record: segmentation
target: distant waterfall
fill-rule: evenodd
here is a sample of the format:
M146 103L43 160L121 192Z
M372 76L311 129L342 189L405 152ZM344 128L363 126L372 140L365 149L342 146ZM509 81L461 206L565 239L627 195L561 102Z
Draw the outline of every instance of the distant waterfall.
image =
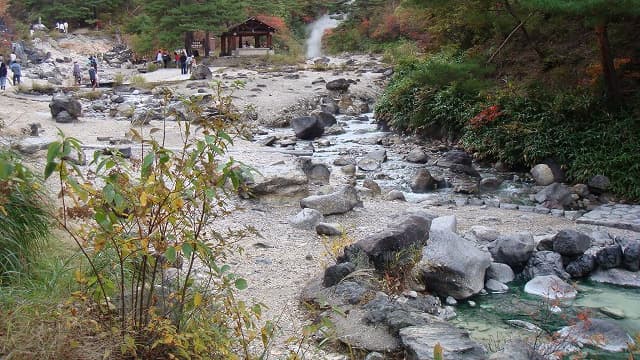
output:
M325 14L312 23L308 25L309 31L309 36L306 42L306 57L310 58L322 56L321 45L322 38L324 34L325 30L335 28L339 25L340 21L327 14Z

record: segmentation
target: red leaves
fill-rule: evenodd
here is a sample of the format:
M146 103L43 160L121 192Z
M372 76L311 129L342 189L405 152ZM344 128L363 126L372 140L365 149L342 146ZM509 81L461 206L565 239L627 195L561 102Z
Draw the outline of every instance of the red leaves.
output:
M470 120L469 123L472 127L477 128L483 126L492 122L497 118L502 115L501 108L497 105L492 105L482 111Z

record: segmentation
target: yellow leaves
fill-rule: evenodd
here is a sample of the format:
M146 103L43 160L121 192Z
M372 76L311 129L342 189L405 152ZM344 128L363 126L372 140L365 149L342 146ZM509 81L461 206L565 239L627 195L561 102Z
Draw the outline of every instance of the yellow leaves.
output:
M193 303L194 301L194 306L197 307L202 303L202 295L198 292L196 292L194 296Z
M142 207L146 207L147 205L147 201L148 197L147 193L143 191L140 195L139 201L140 199L140 204Z
M74 277L75 281L81 284L83 284L87 281L82 272L80 269L76 269L74 273Z

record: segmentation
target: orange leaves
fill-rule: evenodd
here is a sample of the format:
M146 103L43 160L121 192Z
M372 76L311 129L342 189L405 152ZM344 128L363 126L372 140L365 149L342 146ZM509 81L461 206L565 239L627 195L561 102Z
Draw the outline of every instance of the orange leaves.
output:
M482 111L470 120L469 123L472 127L477 128L483 126L492 122L497 118L502 115L500 107L496 105L492 105L494 106L490 106Z

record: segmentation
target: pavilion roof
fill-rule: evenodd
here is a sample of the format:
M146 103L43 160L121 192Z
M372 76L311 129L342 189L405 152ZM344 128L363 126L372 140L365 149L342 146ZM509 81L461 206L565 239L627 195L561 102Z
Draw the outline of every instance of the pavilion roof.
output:
M276 32L276 29L261 21L254 17L251 17L242 23L235 25L231 27L225 32L221 35L232 35L230 34L243 35L266 34Z

